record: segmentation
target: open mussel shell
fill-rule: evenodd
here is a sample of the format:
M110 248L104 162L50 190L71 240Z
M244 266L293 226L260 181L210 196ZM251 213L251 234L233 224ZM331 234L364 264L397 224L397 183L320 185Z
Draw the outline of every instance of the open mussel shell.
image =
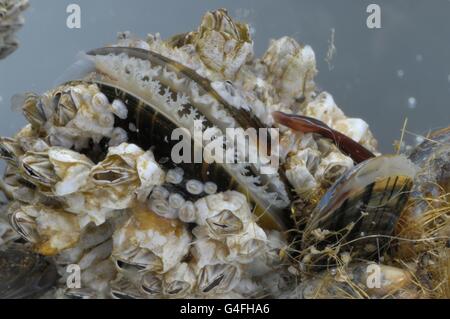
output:
M171 161L173 151L180 140L171 138L172 133L175 129L180 128L180 124L175 121L156 105L149 102L126 90L100 81L93 81L111 102L117 99L121 100L128 109L126 119L115 118L115 126L120 127L127 132L128 142L135 144L144 149L152 149L156 160L167 170L177 169L182 171L182 182L168 185L172 191L183 195L185 199L194 201L206 194L203 186L214 182L216 192L234 189L248 195L249 201L255 204L255 215L260 216L259 223L269 229L288 229L291 221L285 208L276 205L286 193L279 193L247 183L247 179L253 182L260 179L262 175L246 172L248 176L240 175L226 164L218 163L208 163L204 160L199 162L194 159L196 143L191 138L191 159L190 163L181 162L176 164ZM199 193L191 190L193 182L201 183L202 189ZM131 125L133 129L129 130ZM280 196L275 198L272 196Z
M58 276L55 265L51 263L48 259L40 255L31 252L21 247L12 246L4 250L0 250L0 299L37 298L53 287L58 279Z
M171 59L152 51L139 48L123 47L104 47L89 51L87 54L95 61L97 56L119 55L123 55L144 61L148 61L151 65L161 67L167 72L175 72L179 77L178 85L170 84L170 81L164 81L164 77L158 78L163 86L170 86L171 90L187 93L191 89L189 85L194 82L198 85L200 94L208 93L222 105L243 128L252 127L259 128L264 127L260 120L252 113L247 111L242 107L240 108L229 104L213 87L211 83L208 79L201 76L195 71ZM120 83L121 79L112 79L119 85L127 85L131 88L132 83L125 84ZM209 119L208 110L203 111L200 105L196 105Z
M409 156L409 159L416 164L426 163L429 159L433 157L436 152L440 152L443 150L449 153L450 145L450 127L446 127L448 128L441 129L431 133L422 143L415 147Z
M381 156L361 163L345 174L328 190L314 211L304 231L302 244L304 249L313 246L321 250L327 247L338 247L340 251L345 250L361 258L375 258L387 245L401 213L408 199L416 171L416 167L403 155L397 156Z
M128 92L151 106L159 116L144 116L145 112L138 112L138 122L134 123L129 117L126 122L136 124L141 139L150 139L149 134L153 134L158 146L164 143L169 144L164 147L172 149L172 145L167 142L167 133L172 133L171 126L183 128L192 133L193 120L201 119L205 128L218 128L224 135L227 128L258 129L266 126L251 111L251 106L241 99L234 98L235 90L231 83L212 82L188 67L150 50L124 47L106 47L89 51L86 56L94 65L94 71L87 75L86 79L99 83L107 84L121 91ZM210 174L207 179L223 185L218 185L219 191L234 189L250 194L251 200L256 203L255 213L261 217L261 222L270 228L287 229L291 222L285 217L290 201L290 189L286 185L282 172L267 175L261 174L259 165L252 163L245 167L230 165L218 165L218 169L200 163L190 166L189 170L204 174ZM168 120L172 123L168 128L161 130L156 129L159 121L164 125ZM266 144L270 139L269 133L267 139L258 137L258 143L262 142ZM145 122L141 128L139 121ZM200 181L205 182L205 175ZM126 105L127 98L122 99ZM155 154L164 152L158 150ZM143 145L138 145L145 149Z

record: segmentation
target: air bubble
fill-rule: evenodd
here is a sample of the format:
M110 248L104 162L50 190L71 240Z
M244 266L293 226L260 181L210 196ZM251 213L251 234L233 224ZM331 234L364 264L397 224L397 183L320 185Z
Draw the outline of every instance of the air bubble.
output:
M411 109L415 109L417 105L417 101L415 97L409 97L408 100L408 107Z

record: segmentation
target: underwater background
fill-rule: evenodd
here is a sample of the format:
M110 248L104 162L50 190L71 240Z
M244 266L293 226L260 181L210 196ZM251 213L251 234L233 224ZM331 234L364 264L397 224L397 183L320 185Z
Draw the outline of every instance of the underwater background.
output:
M30 91L40 93L55 86L62 74L76 59L77 53L114 42L118 31L128 31L142 38L148 33L160 32L163 38L196 27L205 11L225 7L234 19L248 21L254 29L255 54L261 55L267 47L270 39L288 35L300 42L311 45L316 54L318 73L316 80L318 87L331 93L337 104L348 116L362 118L367 122L379 142L380 152L394 152L393 142L400 137L405 118L408 118L407 131L420 134L448 125L450 115L450 1L444 0L423 1L411 0L380 1L328 0L291 0L273 1L265 0L209 1L187 0L179 1L157 0L148 1L140 0L71 0L30 0L31 7L25 12L26 24L18 31L19 47L12 55L0 62L0 136L11 136L26 122L21 114L11 111L10 100L14 94ZM66 25L66 6L76 2L81 8L81 29L69 29ZM369 14L365 10L371 2L381 6L381 29L369 29L365 23ZM329 64L326 60L333 28L336 51ZM414 142L415 136L406 134L407 141Z

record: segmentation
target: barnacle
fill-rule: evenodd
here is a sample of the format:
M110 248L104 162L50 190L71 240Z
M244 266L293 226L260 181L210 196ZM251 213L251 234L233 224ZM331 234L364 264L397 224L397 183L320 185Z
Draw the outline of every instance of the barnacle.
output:
M22 17L22 13L29 5L28 0L2 0L0 3L0 60L5 58L15 51L19 44L15 38L15 34L21 27L24 23L24 18Z

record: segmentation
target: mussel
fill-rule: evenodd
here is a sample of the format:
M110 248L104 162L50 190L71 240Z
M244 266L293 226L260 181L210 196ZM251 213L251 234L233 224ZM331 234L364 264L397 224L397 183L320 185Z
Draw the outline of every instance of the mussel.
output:
M328 190L315 209L303 233L302 246L306 250L312 246L319 250L334 247L341 251L350 251L355 255L362 258L377 258L387 246L398 219L408 199L416 171L416 167L404 155L375 157L356 166L345 174Z
M427 197L439 198L441 196L447 196L450 192L450 126L432 133L422 143L415 147L408 158L420 168L415 179L415 185L413 189L413 197L420 199ZM425 210L427 204L423 201L420 201L415 209L418 215Z
M55 265L43 256L30 252L26 248L17 246L12 246L0 251L0 299L36 298L41 296L47 291L55 285L58 278L58 274Z
M317 274L312 278L308 278L304 280L290 292L284 294L282 297L287 298L318 299L361 299L366 298L373 299L398 298L403 299L416 298L418 294L417 288L409 271L399 268L371 262L358 262L349 266L339 269L334 268Z

